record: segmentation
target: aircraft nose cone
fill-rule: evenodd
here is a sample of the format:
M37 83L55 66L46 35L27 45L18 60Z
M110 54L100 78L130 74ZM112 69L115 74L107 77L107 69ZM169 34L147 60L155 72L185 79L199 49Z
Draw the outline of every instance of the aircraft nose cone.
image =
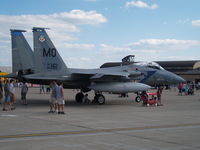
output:
M183 83L187 81L181 77L177 75L176 76L175 80L177 84L178 83Z
M161 71L163 72L157 72L155 82L158 84L170 84L168 85L172 84L170 85L181 83L186 82L183 78L173 73L168 71L163 71L165 72Z
M168 73L168 77L171 83L172 84L176 84L186 82L183 78L173 73L169 72Z

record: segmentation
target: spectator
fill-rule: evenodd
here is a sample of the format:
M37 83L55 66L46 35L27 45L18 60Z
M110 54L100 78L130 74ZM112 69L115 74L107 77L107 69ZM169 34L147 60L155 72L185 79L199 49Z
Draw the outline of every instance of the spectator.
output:
M26 83L24 81L23 84L21 87L21 99L24 105L25 105L29 104L27 102L26 96L28 91L28 87Z
M188 90L189 88L187 83L184 83L182 89L182 90L185 94L187 97L188 93Z
M158 102L158 106L163 106L163 104L161 102L161 97L163 89L163 86L159 86L157 90L157 94Z
M44 86L45 85L40 85L40 94L45 93Z
M148 95L146 91L144 91L141 93L141 97L140 97L143 102L143 104L141 105L146 106L147 105Z
M3 111L8 111L6 110L10 109L10 84L9 86L10 82L10 81L6 79L4 85L4 93L5 99L3 105Z
M2 103L3 96L3 92L2 81L0 79L0 103Z
M182 90L183 84L181 83L178 84L178 87L179 93L177 94L182 96Z
M60 84L61 85L57 86L56 91L56 97L58 104L58 114L65 114L64 109L65 100L64 99L64 94L62 85Z
M46 93L50 93L50 85L47 85L46 88Z
M14 110L15 109L14 105L16 100L15 95L15 88L13 82L14 84L14 80L12 78L10 81L10 86L9 84L10 88L9 91L10 89L10 100L11 110Z
M52 81L51 85L49 86L53 89L52 90L49 102L50 102L50 108L49 113L53 113L57 111L57 105L56 94L56 90L58 86L56 82L57 81ZM56 110L53 110L54 109Z
M82 101L84 105L85 104L89 104L90 102L89 97L88 99L88 94L85 94Z

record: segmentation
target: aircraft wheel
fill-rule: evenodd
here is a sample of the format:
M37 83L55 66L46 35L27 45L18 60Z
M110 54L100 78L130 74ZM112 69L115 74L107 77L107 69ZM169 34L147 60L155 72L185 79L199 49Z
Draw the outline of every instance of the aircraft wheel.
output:
M81 92L80 92L76 94L75 99L77 103L82 103L82 98L83 100L84 94Z
M141 100L141 97L140 96L136 96L135 100L138 104Z
M105 97L103 95L99 94L97 97L97 101L99 105L100 103L100 105L105 104Z

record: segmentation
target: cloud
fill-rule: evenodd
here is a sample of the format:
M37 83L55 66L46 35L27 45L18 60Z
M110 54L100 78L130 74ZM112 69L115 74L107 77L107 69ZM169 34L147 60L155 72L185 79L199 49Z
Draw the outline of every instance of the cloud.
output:
M53 30L48 30L48 33L56 47L62 48L79 49L85 49L83 50L95 48L94 47L94 45L90 44L66 44L66 42L71 41L77 40L77 33L79 34L81 25L97 25L108 22L107 21L107 20L102 14L98 13L95 11L87 11L76 9L68 12L64 12L49 14L31 15L33 14L15 15L0 15L0 22L1 26L0 31L0 41L1 45L0 54L0 59L5 61L7 63L2 63L2 61L0 63L0 65L6 65L4 64L11 65L11 59L10 55L5 56L4 52L8 50L11 54L11 47L10 34L9 30L12 29L23 29L28 31L25 35L31 46L32 42L32 33L31 31L32 27L44 27L52 29ZM8 57L7 61L3 58Z
M183 24L185 24L191 21L190 20L189 18L185 19L182 19L178 20L178 23Z
M133 7L144 8L151 9L151 10L155 9L159 7L157 4L154 4L150 5L144 2L139 0L140 1L130 1L125 3L125 6L128 7Z
M193 56L168 56L167 59L170 60L194 60L197 59Z
M134 54L136 56L136 60L141 61L170 60L174 60L178 59L179 60L183 59L187 60L191 58L196 59L192 56L188 56L183 54L186 52L191 51L191 53L197 53L193 49L193 47L197 47L196 48L200 47L200 41L194 40L187 40L167 39L143 39L138 41L127 44L123 46L116 46L104 44L100 44L99 47L99 53L100 55L105 57L109 60L114 61L112 60L116 60L120 61L125 56ZM176 55L180 57L171 57ZM177 51L176 52L176 53L173 52Z
M192 23L193 27L194 26L200 27L200 20L193 20Z
M93 68L97 66L101 66L103 63L108 62L120 62L122 58L128 55L135 55L136 57L136 61L146 61L167 60L182 60L195 59L195 56L192 56L200 46L200 41L194 40L189 40L167 39L155 39L151 38L153 39L144 39L133 42L129 44L121 45L123 46L116 45L112 45L104 43L98 45L88 44L88 50L92 50L91 51L87 51L87 54L83 57L73 57L76 55L72 55L69 60L67 58L66 63L70 66L82 68ZM190 52L191 54L190 56L186 53ZM81 48L81 46L83 45L79 44L81 45L76 46ZM69 48L72 45L68 45ZM84 50L84 48L81 49ZM194 49L192 48L195 47Z
M95 45L93 44L77 44L79 43L72 44L68 43L64 43L61 45L58 46L65 48L64 49L82 50L91 50L95 48Z
M77 10L73 10L69 12L57 13L50 15L51 17L60 19L64 21L64 20L68 20L66 21L69 22L73 24L98 24L107 22L107 19L101 14L99 14L95 11L87 11Z
M110 45L105 44L101 44L99 45L101 52L109 53L113 53L114 51L114 53L119 52L129 52L132 50L130 48L126 47L117 47Z
M80 32L79 26L83 24L90 25L95 25L107 22L107 20L103 15L98 13L95 11L72 10L71 10L70 12L64 12L51 14L43 15L0 15L0 25L1 23L0 35L4 35L4 38L8 33L10 28L16 28L29 30L34 26L38 27L42 27L53 28L54 30L54 34L61 35L59 36L65 35L66 40L74 40L74 37L72 36L67 35L66 33L73 33Z
M107 22L107 20L103 15L98 13L95 11L72 10L70 12L64 12L51 14L43 15L17 15L13 16L9 15L0 15L0 25L1 23L0 35L6 33L3 31L7 30L6 34L7 34L9 29L12 28L18 28L30 30L34 26L38 27L42 27L53 28L55 34L55 31L59 32L61 35L65 34L66 36L66 32L71 33L81 32L78 26L84 24L91 25L95 25ZM74 38L68 35L67 40L73 39L71 40L75 39Z
M179 50L183 50L188 49L195 46L200 46L200 41L194 40L186 40L168 39L144 39L126 45L121 47L117 47L112 45L102 44L99 45L99 48L101 52L108 53L121 53L127 52L131 53L141 51L139 52L148 53L157 53L158 51L162 52L160 51Z
M179 50L186 49L190 48L194 46L198 46L200 45L200 41L194 40L185 40L169 39L143 39L145 40L140 40L136 42L134 42L128 45L131 47L137 48L141 48L152 49L161 49L163 48L168 50L172 49L170 50Z
M100 51L107 54L116 53L134 53L138 52L147 53L154 53L172 50L183 50L191 48L196 46L200 46L200 41L194 40L186 40L168 39L144 39L126 45L121 47L117 47L112 45L102 44L99 45L99 47Z
M84 57L70 57L65 60L65 61L68 67L69 66L74 66L76 68L85 68L86 66L95 67L93 66L92 65L94 61L92 58Z

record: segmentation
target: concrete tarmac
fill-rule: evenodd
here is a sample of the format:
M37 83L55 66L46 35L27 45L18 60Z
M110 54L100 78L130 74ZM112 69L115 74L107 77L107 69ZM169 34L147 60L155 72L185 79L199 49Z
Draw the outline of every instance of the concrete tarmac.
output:
M65 96L66 102L65 109L66 115L50 114L48 113L49 107L49 101L50 94L39 94L39 88L29 88L28 96L27 97L29 104L25 106L21 104L20 95L20 89L16 89L16 95L17 99L16 106L16 110L3 112L5 111L0 110L0 149L3 150L56 150L80 150L131 150L135 149L140 150L196 150L200 149L200 91L197 91L194 96L178 96L176 90L164 90L163 92L162 99L164 106L152 107L142 107L141 104L134 101L135 94L129 94L129 98L120 98L116 95L104 94L106 98L106 105L82 104L77 104L74 100L75 95L78 91L74 90L65 90ZM93 91L89 93L89 98L92 99L93 95Z

